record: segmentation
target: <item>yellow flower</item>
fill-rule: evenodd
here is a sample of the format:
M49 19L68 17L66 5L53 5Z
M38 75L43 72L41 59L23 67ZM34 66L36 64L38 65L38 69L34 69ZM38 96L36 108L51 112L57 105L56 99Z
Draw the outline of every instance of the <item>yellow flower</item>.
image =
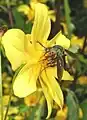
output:
M65 104L62 110L58 110L57 114L55 118L55 120L67 120L68 114L68 108ZM83 117L83 112L81 108L79 106L79 119L82 119Z
M78 79L77 83L82 84L80 85L84 85L87 84L87 76L80 76Z
M67 120L68 107L65 105L62 110L58 110L57 115L56 114L55 120Z
M28 19L28 20L32 21L34 18L34 3L31 3L30 6L29 6L25 4L23 4L18 7L18 11L21 12L23 12L25 16L26 15Z
M24 103L28 106L34 106L39 103L40 95L41 94L38 90L37 92L35 92L32 94L24 98Z
M50 33L51 27L51 22L48 16L48 11L45 5L38 3L35 6L35 17L34 22L31 33L31 34L24 35L26 34L21 30L19 29L11 29L6 32L2 38L2 43L5 49L6 55L9 60L11 63L13 70L16 70L20 65L25 63L26 65L21 69L14 82L13 86L13 90L15 95L21 97L25 97L36 91L37 91L38 87L37 83L39 83L40 86L43 90L45 97L47 101L48 109L48 117L50 116L52 109L53 104L53 100L57 103L60 108L62 108L63 104L63 94L59 85L55 78L57 75L57 68L55 64L54 67L51 67L51 64L49 59L51 58L49 52L46 52L47 48L51 47L55 45L60 45L67 49L68 49L70 45L70 41L60 32L52 39L50 41L48 40L47 39ZM62 79L65 80L72 80L72 78L67 71L64 71L64 73ZM49 65L48 67L48 63L50 63ZM44 45L45 47L45 48L43 47Z
M28 20L32 21L34 18L34 14L35 4L39 2L42 2L41 0L32 0L29 5L23 4L18 7L18 11L21 12L22 12L27 16ZM48 10L49 17L54 23L56 19L55 12L54 10L49 10L49 8L45 5L49 11ZM44 2L46 1L43 1L43 3Z
M76 36L73 34L72 33L71 40L71 46L78 46L81 50L83 48L83 44L84 44L85 37L81 37L81 38L77 36ZM63 28L64 34L67 35L68 35L67 25L66 24L62 22L61 25Z
M67 29L67 24L66 24L63 22L60 23L63 28L63 31L65 35L68 35L68 29L67 31L68 27Z
M78 36L72 35L71 40L71 45L73 46L77 46L82 49L83 47L84 42L85 38L84 37L80 38Z
M36 2L37 3L38 2L45 3L49 0L31 0L31 2Z

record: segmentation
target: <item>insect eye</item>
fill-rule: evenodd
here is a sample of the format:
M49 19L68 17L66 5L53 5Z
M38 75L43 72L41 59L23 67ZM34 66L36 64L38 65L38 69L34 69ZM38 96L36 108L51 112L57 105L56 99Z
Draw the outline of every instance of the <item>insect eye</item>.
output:
M50 48L45 48L45 51L48 52L50 51Z

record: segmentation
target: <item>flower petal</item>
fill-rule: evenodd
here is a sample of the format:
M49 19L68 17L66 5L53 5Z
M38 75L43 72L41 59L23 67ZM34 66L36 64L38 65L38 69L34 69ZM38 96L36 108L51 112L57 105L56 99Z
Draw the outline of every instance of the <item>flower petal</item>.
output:
M19 97L25 97L36 91L37 87L36 89L36 80L37 80L40 69L40 66L38 65L39 66L35 65L30 65L32 66L27 65L26 66L25 65L23 69L22 67L22 69L16 78L13 84L13 90L15 95Z
M41 75L45 84L47 87L50 94L50 95L54 101L58 104L61 109L63 105L63 94L61 89L58 83L55 78L53 71L54 70L56 69L54 68L48 68L44 71L43 71Z
M55 16L56 12L53 10L49 10L48 13L50 18L54 23L56 20L56 14Z
M56 45L59 45L67 49L70 47L70 40L67 38L61 33L60 35L59 33L59 36L56 40Z
M73 46L77 46L81 48L82 50L84 42L85 38L85 37L80 38L77 36L72 35L71 40L71 45Z
M24 45L26 41L24 32L19 29L11 29L7 31L2 38L2 43L5 49L6 55L9 60L10 61L12 65L12 69L15 70L16 69L22 64L26 62L26 58L25 55L26 57L25 50L25 45Z
M70 47L70 40L64 36L60 31L56 36L49 41L48 46L50 46L56 43L56 45L59 45L67 49Z
M51 97L48 89L46 85L45 87L44 81L43 83L42 79L40 79L40 82L45 96L47 101L48 111L47 120L50 116L52 111L53 101L52 97Z
M29 53L29 56L31 56L31 59L34 61L38 61L42 55L43 54L43 50L44 48L39 44L37 44L37 49L38 50L34 49L34 47L30 40L31 40L31 35L30 34L26 34L26 37L27 41L25 46L27 47L25 48L28 55Z
M48 16L48 12L47 7L43 4L38 3L36 4L35 5L35 18L34 23L31 34L31 38L34 45L35 45L38 40L40 43L42 43L47 40L48 37L50 32L51 26L50 20L49 20Z
M64 70L63 73L62 81L63 80L68 80L73 81L74 80L73 76L71 76L68 72Z
M27 16L29 20L33 20L34 16L34 3L31 3L30 6L29 6L25 4L19 6L18 9L19 12L23 12L26 16L27 14Z
M70 75L67 71L63 69L63 73L62 80L68 80L73 81L74 80L73 76ZM50 69L50 73L49 73L51 77L52 75L55 76L57 78L58 78L57 73L57 67L52 67L54 68L48 68Z
M29 13L29 6L25 4L23 4L19 6L18 9L19 12L22 12L26 15L30 14Z

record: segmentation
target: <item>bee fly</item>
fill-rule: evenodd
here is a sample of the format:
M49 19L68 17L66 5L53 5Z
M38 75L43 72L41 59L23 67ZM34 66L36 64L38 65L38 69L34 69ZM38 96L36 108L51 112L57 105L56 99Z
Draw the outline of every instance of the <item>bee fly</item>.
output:
M68 50L67 50L62 47L58 45L56 45L52 47L47 47L49 48L44 47L41 43L37 42L45 48L45 54L44 55L48 62L47 63L47 67L53 67L57 66L57 73L58 81L60 82L62 78L63 74L63 70L65 69L66 70L70 73L69 71L69 67L68 67L65 59L66 53L71 54L71 53L74 54L72 52L68 52Z
M73 57L74 56L75 58L75 54L70 51L69 51L58 45L55 45L55 46L47 48L45 48L46 53L50 53L48 55L50 56L47 56L51 59L48 60L48 67L52 67L57 66L57 73L58 81L60 82L62 78L63 74L63 70L65 70L69 72L71 75L73 72L70 68L69 64L66 63L66 61L65 57L67 54Z
M49 63L49 67L52 67L57 66L57 76L59 81L61 81L63 75L64 63L64 58L65 54L64 56L64 51L63 47L59 46L60 45L55 45L55 46L47 48L46 49L46 53L49 53L50 59L48 63Z

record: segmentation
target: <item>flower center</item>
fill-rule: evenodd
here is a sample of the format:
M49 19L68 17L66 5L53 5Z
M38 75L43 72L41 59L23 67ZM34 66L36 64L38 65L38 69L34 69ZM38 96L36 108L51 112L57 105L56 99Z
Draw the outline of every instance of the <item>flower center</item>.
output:
M41 65L45 68L49 67L53 67L57 65L57 56L56 51L51 48L53 47L48 47L50 48L46 48L45 51L45 52L41 60Z

